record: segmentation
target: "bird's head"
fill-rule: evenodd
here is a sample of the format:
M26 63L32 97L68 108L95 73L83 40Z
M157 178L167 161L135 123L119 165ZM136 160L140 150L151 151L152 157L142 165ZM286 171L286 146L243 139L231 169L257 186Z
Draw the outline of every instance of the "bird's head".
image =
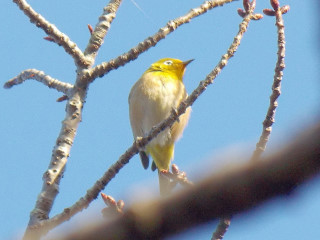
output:
M158 71L166 73L172 75L172 77L176 77L178 79L182 81L185 70L187 65L193 61L195 59L193 59L186 61L182 61L178 59L168 58L164 58L152 64L148 70L147 71L149 72Z

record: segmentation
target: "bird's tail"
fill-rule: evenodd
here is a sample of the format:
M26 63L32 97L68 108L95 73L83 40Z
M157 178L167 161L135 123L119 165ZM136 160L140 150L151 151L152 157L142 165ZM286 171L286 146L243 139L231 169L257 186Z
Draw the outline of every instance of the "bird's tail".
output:
M150 147L147 147L147 151L150 152L151 155L155 164L158 169L159 180L160 194L161 196L165 196L170 194L171 190L171 185L170 178L164 174L163 175L162 171L165 172L169 170L170 163L172 158L173 158L174 152L174 145L172 142L171 144L163 145L154 145Z
M168 196L171 192L172 186L171 188L171 183L170 178L169 178L162 173L158 169L159 183L160 195L163 196Z

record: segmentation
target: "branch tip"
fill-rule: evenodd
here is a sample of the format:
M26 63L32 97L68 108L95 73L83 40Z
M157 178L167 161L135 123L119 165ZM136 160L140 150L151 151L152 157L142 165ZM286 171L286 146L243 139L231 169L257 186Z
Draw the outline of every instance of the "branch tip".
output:
M102 211L101 211L104 218L109 218L113 216L118 215L123 213L124 203L124 201L123 200L119 200L117 203L114 198L110 196L103 193L101 193L101 196L104 202L107 206L106 208L102 209Z
M268 16L275 16L275 11L271 9L263 9L263 13Z
M60 97L55 101L58 102L62 102L68 99L69 99L67 95L64 95Z
M123 210L125 204L123 200L118 200L117 205L117 207L121 210Z
M259 20L263 18L263 15L258 13L259 14L253 14L253 12L256 6L256 0L252 0L250 3L250 0L243 0L243 4L244 10L240 8L238 9L237 10L239 16L243 18L248 14L251 14L250 19L253 20Z
M246 13L243 9L239 8L238 7L237 11L240 17L244 18L245 17Z
M90 33L91 36L93 32L94 31L92 26L89 24L87 26Z
M248 12L250 8L251 3L250 5L250 0L243 0L243 6L245 10L245 12Z
M48 41L51 42L55 42L55 41L52 37L48 36L44 37L43 39Z
M177 165L176 164L172 164L171 169L172 169L172 173L174 174L178 174L179 173L179 169Z
M280 4L278 0L270 0L270 3L273 9L276 10L279 8Z
M259 20L263 18L263 15L259 13L255 14L253 14L251 19L257 21L255 20Z
M281 7L281 12L282 14L286 14L290 9L290 6L288 5L284 5L286 6Z
M116 206L116 202L114 198L110 196L103 193L101 193L101 196L104 202L108 207L112 206Z

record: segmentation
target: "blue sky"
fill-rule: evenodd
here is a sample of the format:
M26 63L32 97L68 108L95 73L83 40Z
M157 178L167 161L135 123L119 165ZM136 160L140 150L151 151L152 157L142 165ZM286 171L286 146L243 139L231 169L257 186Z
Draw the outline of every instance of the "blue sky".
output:
M233 40L241 20L235 11L241 7L242 0L215 9L183 26L131 63L98 79L91 85L83 113L83 120L79 128L67 167L51 216L57 214L83 196L86 191L133 142L129 121L127 98L131 87L152 62L164 57L172 57L184 60L195 59L188 67L184 81L189 94L214 67ZM182 139L176 144L175 163L186 172L191 180L199 179L205 173L218 171L223 166L239 160L233 156L249 156L260 136L263 121L269 103L276 59L277 39L273 17L265 17L257 22L251 22L238 50L220 75L194 105L190 121ZM9 90L1 88L0 92L1 123L0 127L2 159L0 223L0 239L15 239L23 232L42 185L42 175L49 164L51 153L65 115L65 103L54 102L61 94L34 81L28 81ZM319 21L316 15L317 1L304 1L282 0L281 5L290 4L291 10L284 17L287 43L284 75L275 122L266 155L282 146L316 119L319 105ZM75 76L75 67L73 61L62 48L43 39L46 35L42 30L35 27L12 1L2 1L0 10L1 30L1 85L27 68L36 68L62 81L73 83ZM316 224L320 213L319 179L315 179L297 190L292 196L270 201L262 207L244 215L234 217L225 239L292 239L316 239L320 234L320 230ZM165 25L167 21L180 16L202 3L202 1L157 1L135 0L142 10L138 9L130 0L124 0L95 63L109 60L125 52ZM82 50L86 47L89 36L87 24L95 25L107 1L52 1L33 1L28 2L42 15L70 37ZM150 170L144 171L136 155L103 192L123 201L128 205L141 197L141 190L147 196L158 193L157 174ZM90 207L63 226L67 228L80 222L85 217L100 218L100 210L104 207L100 197ZM215 222L170 239L209 239L216 226ZM262 13L262 8L269 8L269 1L258 1L256 12ZM222 156L229 156L232 160L221 162Z

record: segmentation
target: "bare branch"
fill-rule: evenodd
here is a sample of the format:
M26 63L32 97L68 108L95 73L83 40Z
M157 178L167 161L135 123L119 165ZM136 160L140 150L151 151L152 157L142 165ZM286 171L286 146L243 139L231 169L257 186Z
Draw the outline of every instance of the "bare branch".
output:
M45 220L37 223L29 228L35 232L40 232L45 233L65 221L69 220L74 215L86 208L98 195L105 187L130 160L134 155L138 153L139 149L143 148L162 131L171 126L178 120L179 116L183 114L189 106L191 106L202 93L206 90L207 86L213 83L213 81L216 77L227 64L228 60L234 55L246 30L251 19L252 13L248 13L239 25L239 31L235 37L233 42L227 51L227 53L223 55L219 63L210 74L206 77L186 100L180 104L177 110L173 110L169 117L154 127L152 129L146 137L142 138L137 138L130 148L128 148L124 154L120 156L119 160L110 167L104 174L87 192L85 196L80 198L75 204L67 208L61 213L48 220Z
M62 46L69 55L71 55L75 62L77 66L88 66L92 63L87 59L86 59L84 55L74 42L73 42L64 34L58 30L58 28L49 22L42 16L33 9L32 8L26 1L27 0L13 0L19 7L30 20L32 24L33 23L38 27L44 30L47 34L53 38L56 43Z
M113 59L108 62L104 62L98 65L92 69L90 73L91 75L91 82L98 77L102 77L105 73L106 74L110 71L118 68L137 58L142 53L146 51L157 44L160 40L164 39L167 35L174 31L180 26L186 23L189 23L191 19L196 17L207 12L207 11L219 6L229 3L237 0L213 0L209 1L205 1L203 4L196 8L192 9L185 15L168 22L165 27L161 28L157 33L141 42L138 45L127 52L114 59Z
M269 199L280 196L287 196L299 185L320 173L320 122L318 124L295 138L297 140L288 145L281 151L261 161L250 161L244 164L225 169L216 173L192 187L166 198L155 201L139 203L135 204L121 216L116 217L113 221L103 222L85 229L77 229L72 233L65 236L55 236L55 239L63 240L102 239L106 240L111 239L160 239L212 220L244 212L264 203Z
M50 88L56 89L58 91L68 95L70 90L73 88L73 85L68 83L62 82L58 80L51 77L51 76L47 75L42 71L40 71L36 69L28 69L24 71L23 71L17 76L11 79L5 83L4 88L10 88L16 85L22 84L25 80L32 79L33 79L42 83Z
M262 14L255 14L253 13L255 9L256 4L256 0L252 0L250 3L250 0L243 0L243 5L244 9L238 9L238 14L245 19L245 18L249 18L252 20L258 20L262 18L260 15ZM217 240L223 239L224 235L228 229L229 226L231 222L231 216L227 217L225 217L221 218L217 227L214 233L213 232L212 240L216 239ZM242 36L240 33L241 31L241 26L240 24L239 36L241 40ZM236 43L234 40L234 44L236 47Z
M40 239L41 235L40 231L36 238L33 232L31 230L31 226L49 218L49 214L51 210L54 201L59 191L59 186L70 152L77 130L79 124L81 120L83 106L87 91L87 85L82 85L77 80L74 87L70 92L70 98L66 105L66 114L65 118L62 122L61 130L56 141L56 143L53 149L51 159L48 167L43 176L43 185L34 208L31 212L28 227L23 238L27 240L31 234L34 238L32 239ZM79 78L82 77L78 75Z
M185 101L181 103L177 110L177 115L183 114L187 107L192 105L197 98L205 91L208 85L212 84L214 80L225 66L227 65L229 59L234 56L234 54L237 50L240 44L240 42L244 34L247 30L250 20L252 20L253 13L251 12L254 10L250 10L245 16L239 26L239 30L232 43L227 51L227 53L223 55L221 59L217 65L213 70L213 71L208 74L205 80L201 81L199 85Z
M257 160L265 150L270 134L272 130L272 126L275 121L275 115L276 109L278 105L277 99L281 93L281 83L285 66L284 57L285 59L285 39L284 24L282 16L282 8L277 7L275 10L276 22L277 29L278 33L278 48L277 57L278 55L275 71L274 79L272 87L272 93L270 97L270 102L268 110L266 116L265 120L263 122L263 129L260 138L259 142L256 144L256 148L252 156L251 160ZM275 7L278 1L271 1L272 6Z
M81 119L83 105L86 97L88 87L90 83L83 75L89 71L87 69L93 64L95 56L88 58L84 56L80 49L55 27L45 20L42 16L37 13L23 0L14 0L18 5L36 26L41 27L49 36L53 38L55 42L62 45L70 55L74 57L76 65L78 66L77 73L77 78L74 86L68 95L69 99L66 106L66 115L64 120L52 154L51 160L47 170L43 176L43 184L35 206L31 213L28 227L23 238L28 238L32 234L31 229L32 226L48 218L54 201L59 191L59 186L61 178L64 172L65 166L67 162L77 129ZM41 237L42 232L38 232L36 239Z
M31 236L39 235L43 235L55 227L68 220L73 216L88 207L91 202L98 197L99 192L101 192L105 187L116 175L129 161L134 155L138 153L138 149L134 143L124 154L120 156L119 160L111 166L97 182L89 189L87 191L86 196L82 197L74 204L71 207L65 208L63 212L47 220L39 221L35 224L29 226L29 233L26 239L27 239Z
M108 31L112 22L116 15L116 13L122 1L123 0L110 0L109 4L103 9L103 14L99 17L99 21L95 27L94 31L91 33L91 37L84 53L86 57L91 57L92 59L92 65L93 63L98 51L101 46Z

